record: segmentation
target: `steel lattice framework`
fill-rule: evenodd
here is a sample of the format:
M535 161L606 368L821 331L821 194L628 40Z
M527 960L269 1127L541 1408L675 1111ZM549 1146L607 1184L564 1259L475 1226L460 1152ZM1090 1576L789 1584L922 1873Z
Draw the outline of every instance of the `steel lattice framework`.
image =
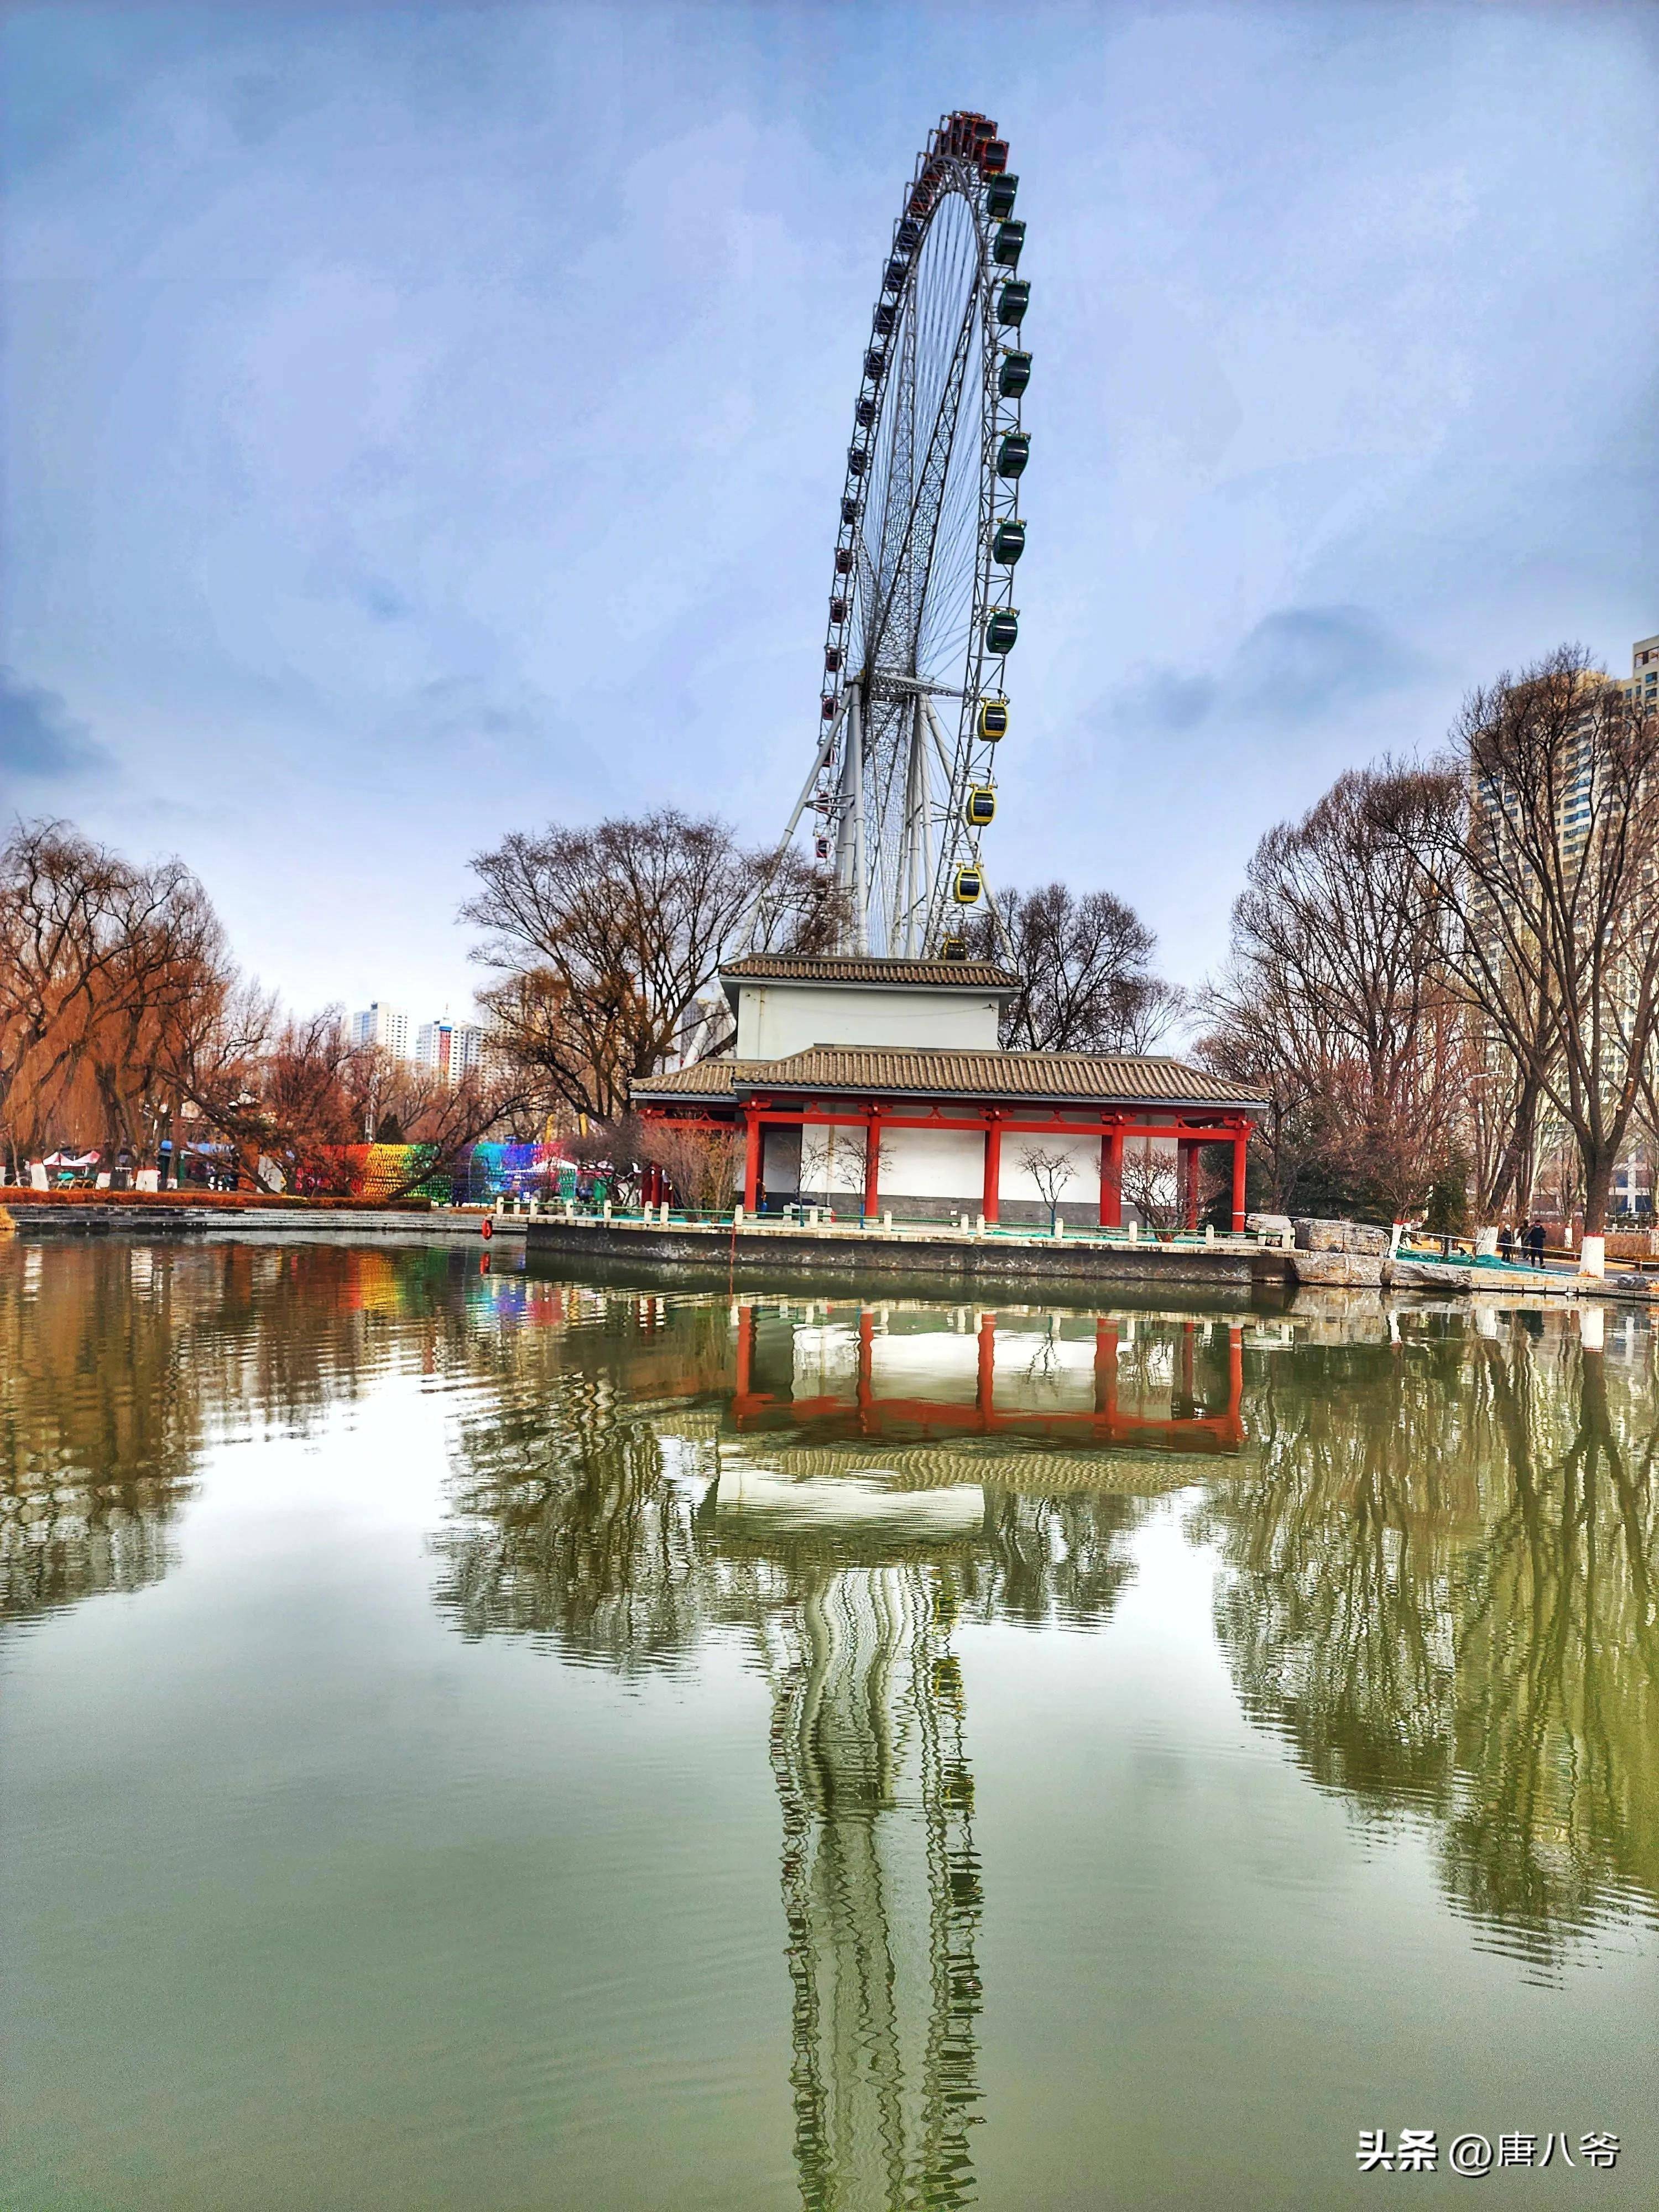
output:
M980 836L995 812L994 747L1006 726L1006 662L1018 634L1012 572L1024 544L1018 487L1030 452L1020 410L1031 363L1018 343L1030 288L1018 274L1025 225L1011 219L1018 187L994 123L974 112L946 115L920 155L893 233L864 358L836 544L817 754L786 836L811 811L819 859L833 861L851 915L847 950L899 955L960 954L964 925L986 893Z

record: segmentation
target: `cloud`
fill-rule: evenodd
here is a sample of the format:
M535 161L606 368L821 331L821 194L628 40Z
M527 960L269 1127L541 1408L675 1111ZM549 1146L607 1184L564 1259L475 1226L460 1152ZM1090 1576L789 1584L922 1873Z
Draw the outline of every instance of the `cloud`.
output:
M1421 660L1361 607L1292 607L1266 617L1244 639L1235 657L1229 683L1241 705L1256 714L1298 721L1310 720L1336 704L1375 696L1408 684L1420 671Z
M6 407L0 420L1 660L61 684L118 763L100 782L35 784L112 841L185 835L134 812L159 793L203 810L185 849L212 878L241 953L301 1000L462 997L461 860L511 824L670 803L727 811L749 836L775 835L815 743L828 570L863 332L919 131L917 85L974 83L984 41L975 10L908 10L900 41L850 32L859 10L736 6L149 9L102 3L7 13ZM1324 10L1118 9L1027 10L1002 118L1014 144L1034 291L1024 626L997 829L1000 879L1109 881L1161 932L1174 973L1208 965L1255 836L1356 759L1436 742L1466 687L1571 634L1612 659L1654 628L1651 357L1628 337L1659 314L1650 39L1626 9L1481 11L1384 10L1338 0ZM88 742L56 703L40 700L0 769L68 774ZM366 806L376 822L376 897L359 894Z
M43 781L54 781L86 774L106 765L106 757L91 738L85 726L71 716L60 696L20 680L9 669L0 668L0 773Z
M1158 666L1142 671L1121 690L1110 704L1110 720L1120 728L1180 736L1223 715L1301 725L1313 721L1329 712L1412 684L1425 670L1423 659L1360 606L1289 607L1265 617L1245 635L1218 675Z
M1155 668L1133 679L1115 696L1111 710L1111 720L1121 728L1152 729L1169 734L1179 734L1195 728L1206 720L1213 708L1220 688L1215 678L1200 673L1182 674L1171 668Z

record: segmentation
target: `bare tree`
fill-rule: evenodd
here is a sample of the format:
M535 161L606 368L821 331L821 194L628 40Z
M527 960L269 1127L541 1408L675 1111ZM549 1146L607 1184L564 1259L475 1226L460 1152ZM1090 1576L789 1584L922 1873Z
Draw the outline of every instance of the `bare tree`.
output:
M1174 1024L1185 1005L1182 993L1155 976L1148 967L1157 939L1127 905L1107 891L1075 894L1062 884L1054 883L1029 892L1005 891L998 901L1006 943L988 915L977 925L970 948L979 958L1009 958L1024 987L1005 1016L1001 1042L1008 1048L1044 1051L1146 1052Z
M14 1174L22 1154L44 1146L54 1131L127 1152L135 1163L150 1154L158 1137L161 1074L179 1029L225 988L231 971L217 921L199 884L177 860L140 868L94 842L63 822L20 824L0 849L0 1114Z
M848 1127L832 1124L804 1128L799 1187L802 1193L822 1191L832 1202L836 1195L862 1194L866 1180L868 1133ZM882 1153L891 1151L877 1132L879 1176Z
M515 833L471 863L482 886L461 913L486 933L476 957L501 979L483 996L508 1051L572 1111L610 1122L625 1111L631 1081L660 1069L707 1018L697 1003L720 966L753 934L768 933L781 949L814 950L837 937L840 893L830 878L793 853L741 848L725 823L663 810L639 819L611 818L587 830L554 826L537 837Z
M1020 1168L1034 1182L1048 1212L1051 1233L1057 1223L1060 1207L1065 1190L1075 1178L1075 1164L1068 1152L1045 1148L1034 1144L1023 1149L1018 1156Z
M1182 1188L1178 1152L1149 1139L1126 1142L1122 1160L1121 1193L1125 1202L1133 1206L1144 1224L1158 1235L1170 1235L1184 1226L1184 1193Z
M638 1196L643 1169L650 1157L645 1147L646 1124L631 1113L608 1123L586 1119L577 1130L560 1139L564 1153L578 1166L604 1176L614 1196L627 1198L629 1194Z
M1388 1215L1417 1201L1459 1153L1469 1068L1468 1022L1448 969L1449 915L1424 856L1431 850L1448 801L1446 778L1389 767L1345 775L1300 821L1279 825L1260 842L1233 913L1230 965L1201 1000L1211 1026L1199 1049L1210 1066L1262 1083L1274 1105L1266 1137L1276 1200L1288 1204L1297 1183L1318 1189L1327 1202Z
M715 1131L687 1127L669 1121L645 1124L641 1144L646 1157L662 1168L683 1206L694 1211L716 1213L731 1212L744 1152L744 1139L741 1131Z
M1583 1170L1585 1230L1595 1234L1605 1226L1613 1170L1632 1127L1659 1025L1659 720L1595 667L1582 647L1564 645L1539 662L1469 696L1456 723L1443 778L1455 801L1439 809L1431 850L1415 855L1418 874L1456 916L1449 953L1461 987L1518 1073L1515 1161L1534 1143L1539 1108L1551 1108L1576 1140Z

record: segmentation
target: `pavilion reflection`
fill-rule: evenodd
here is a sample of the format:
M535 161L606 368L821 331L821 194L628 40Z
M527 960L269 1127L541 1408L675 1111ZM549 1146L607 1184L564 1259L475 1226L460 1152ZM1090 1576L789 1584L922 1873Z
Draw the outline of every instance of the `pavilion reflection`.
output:
M838 1576L902 1568L916 1619L1103 1620L1132 1570L1129 1539L1152 1498L1196 1486L1187 1527L1220 1551L1215 1624L1245 1711L1367 1824L1428 1823L1446 1897L1488 1943L1551 1972L1580 1932L1659 1912L1658 1376L1646 1318L1595 1315L1350 1305L1250 1320L788 1302L570 1292L566 1320L550 1332L504 1329L505 1429L478 1441L477 1467L496 1466L441 1543L453 1568L440 1595L471 1633L501 1626L550 1634L564 1650L626 1665L678 1663L708 1633L742 1632L759 1645ZM549 1410L573 1390L593 1398L585 1426L552 1449ZM535 1465L508 1473L501 1436L517 1436Z
M1159 1322L1114 1315L1018 1316L1001 1328L995 1313L952 1314L947 1328L936 1310L919 1328L866 1305L848 1313L830 1306L817 1332L745 1304L736 1309L736 1377L730 1416L739 1434L796 1428L815 1441L993 1438L1046 1443L1073 1450L1138 1449L1211 1455L1237 1452L1244 1442L1243 1326L1224 1328L1224 1366L1200 1381L1200 1359L1210 1368L1220 1326L1188 1317Z

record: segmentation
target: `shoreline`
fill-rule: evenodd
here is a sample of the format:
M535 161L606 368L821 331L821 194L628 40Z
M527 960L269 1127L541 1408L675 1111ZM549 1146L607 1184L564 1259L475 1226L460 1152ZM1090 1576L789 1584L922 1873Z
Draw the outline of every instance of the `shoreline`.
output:
M7 1193L0 1200L0 1231L29 1242L103 1237L224 1241L349 1240L507 1247L554 1261L665 1270L708 1284L736 1279L902 1279L915 1289L1050 1284L1073 1296L1096 1288L1177 1286L1279 1304L1302 1295L1365 1301L1386 1297L1659 1303L1659 1278L1632 1273L1592 1277L1559 1268L1503 1266L1413 1255L1366 1262L1351 1255L1294 1250L1249 1237L1147 1242L1073 1231L1062 1236L923 1224L866 1227L860 1224L712 1223L345 1203L285 1203L277 1196L128 1193L78 1195Z

